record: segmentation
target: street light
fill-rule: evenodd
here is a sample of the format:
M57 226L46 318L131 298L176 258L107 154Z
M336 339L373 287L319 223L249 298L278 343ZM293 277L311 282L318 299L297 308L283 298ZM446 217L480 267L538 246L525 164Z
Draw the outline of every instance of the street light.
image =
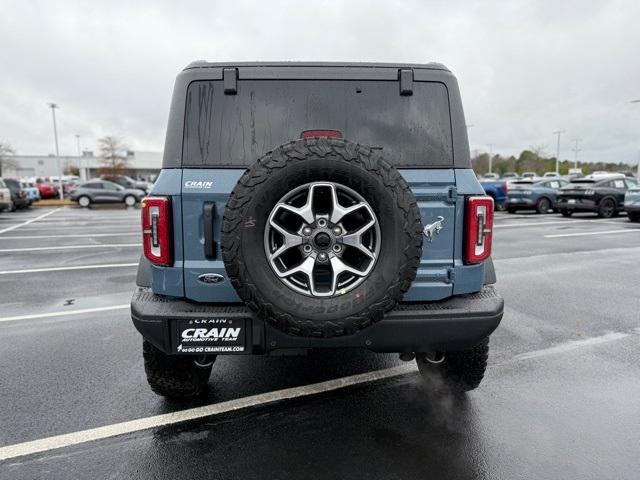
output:
M53 125L55 145L56 156L57 162L58 178L59 192L60 200L63 200L62 175L59 153L57 129L55 111L56 108L59 108L57 104L53 103L48 104L52 111Z
M492 155L493 157L492 151L494 144L488 144L490 150L489 159L489 173L492 173Z
M560 140L561 134L565 133L565 131L563 130L557 130L559 131L551 132L555 135L557 135L557 142L556 163L556 174L560 175L559 174L559 167L560 147Z
M637 169L637 178L640 179L640 156L639 154ZM629 102L634 104L636 103L640 103L640 99L636 99Z
M578 167L578 152L582 150L578 148L578 146L579 142L583 139L577 138L575 140L574 138L575 146L573 149L574 155L574 168L577 169Z

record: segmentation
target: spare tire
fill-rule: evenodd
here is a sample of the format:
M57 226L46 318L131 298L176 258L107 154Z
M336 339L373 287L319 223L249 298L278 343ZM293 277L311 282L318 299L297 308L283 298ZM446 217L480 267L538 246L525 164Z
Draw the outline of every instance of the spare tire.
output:
M382 158L379 152L362 145L339 139L308 138L280 146L251 165L239 180L231 194L224 213L221 243L222 256L229 279L242 300L263 319L287 334L309 337L330 337L351 334L376 322L401 299L414 280L422 251L422 226L416 200L407 183L396 169Z

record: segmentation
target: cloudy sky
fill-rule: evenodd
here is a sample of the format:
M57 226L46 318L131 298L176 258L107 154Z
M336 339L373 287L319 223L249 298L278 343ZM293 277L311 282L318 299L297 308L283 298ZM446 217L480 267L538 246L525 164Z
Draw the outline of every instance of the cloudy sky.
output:
M640 4L637 0L589 1L398 1L290 2L204 1L57 1L1 0L0 11L0 140L10 143L19 154L48 154L54 150L49 101L59 103L58 118L61 154L76 154L76 133L81 135L82 148L95 149L96 138L107 133L122 136L133 150L161 150L173 81L178 71L194 59L218 61L297 60L416 62L438 61L447 65L459 78L468 124L472 149L487 150L492 143L494 152L510 154L535 145L555 155L555 130L563 130L561 157L573 159L573 139L581 138L579 159L637 162L640 149L640 103L629 102L640 97Z

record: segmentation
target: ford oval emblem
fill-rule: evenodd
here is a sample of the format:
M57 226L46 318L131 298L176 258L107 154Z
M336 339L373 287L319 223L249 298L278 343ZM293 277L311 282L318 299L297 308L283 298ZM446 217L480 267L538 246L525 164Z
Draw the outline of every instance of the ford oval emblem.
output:
M204 283L209 284L218 284L224 281L224 276L221 275L216 273L206 273L198 276L198 280Z

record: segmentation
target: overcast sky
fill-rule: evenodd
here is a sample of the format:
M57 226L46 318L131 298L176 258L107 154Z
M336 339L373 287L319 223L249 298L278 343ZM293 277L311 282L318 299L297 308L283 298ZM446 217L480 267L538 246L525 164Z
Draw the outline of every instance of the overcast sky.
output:
M284 60L414 62L438 61L448 66L459 79L470 135L471 149L487 150L492 143L494 152L511 155L531 146L544 146L547 153L556 154L554 130L564 130L560 157L573 159L573 138L581 138L579 159L637 162L640 149L640 103L629 102L640 97L640 4L639 0L615 1L422 1L267 2L109 1L99 2L58 0L45 2L3 0L0 4L0 141L10 142L18 154L46 154L54 151L51 117L47 102L55 101L61 106L57 112L61 154L76 154L76 133L81 135L82 148L95 149L96 137L107 134L120 135L133 150L162 150L172 86L176 73L194 59L217 61Z

